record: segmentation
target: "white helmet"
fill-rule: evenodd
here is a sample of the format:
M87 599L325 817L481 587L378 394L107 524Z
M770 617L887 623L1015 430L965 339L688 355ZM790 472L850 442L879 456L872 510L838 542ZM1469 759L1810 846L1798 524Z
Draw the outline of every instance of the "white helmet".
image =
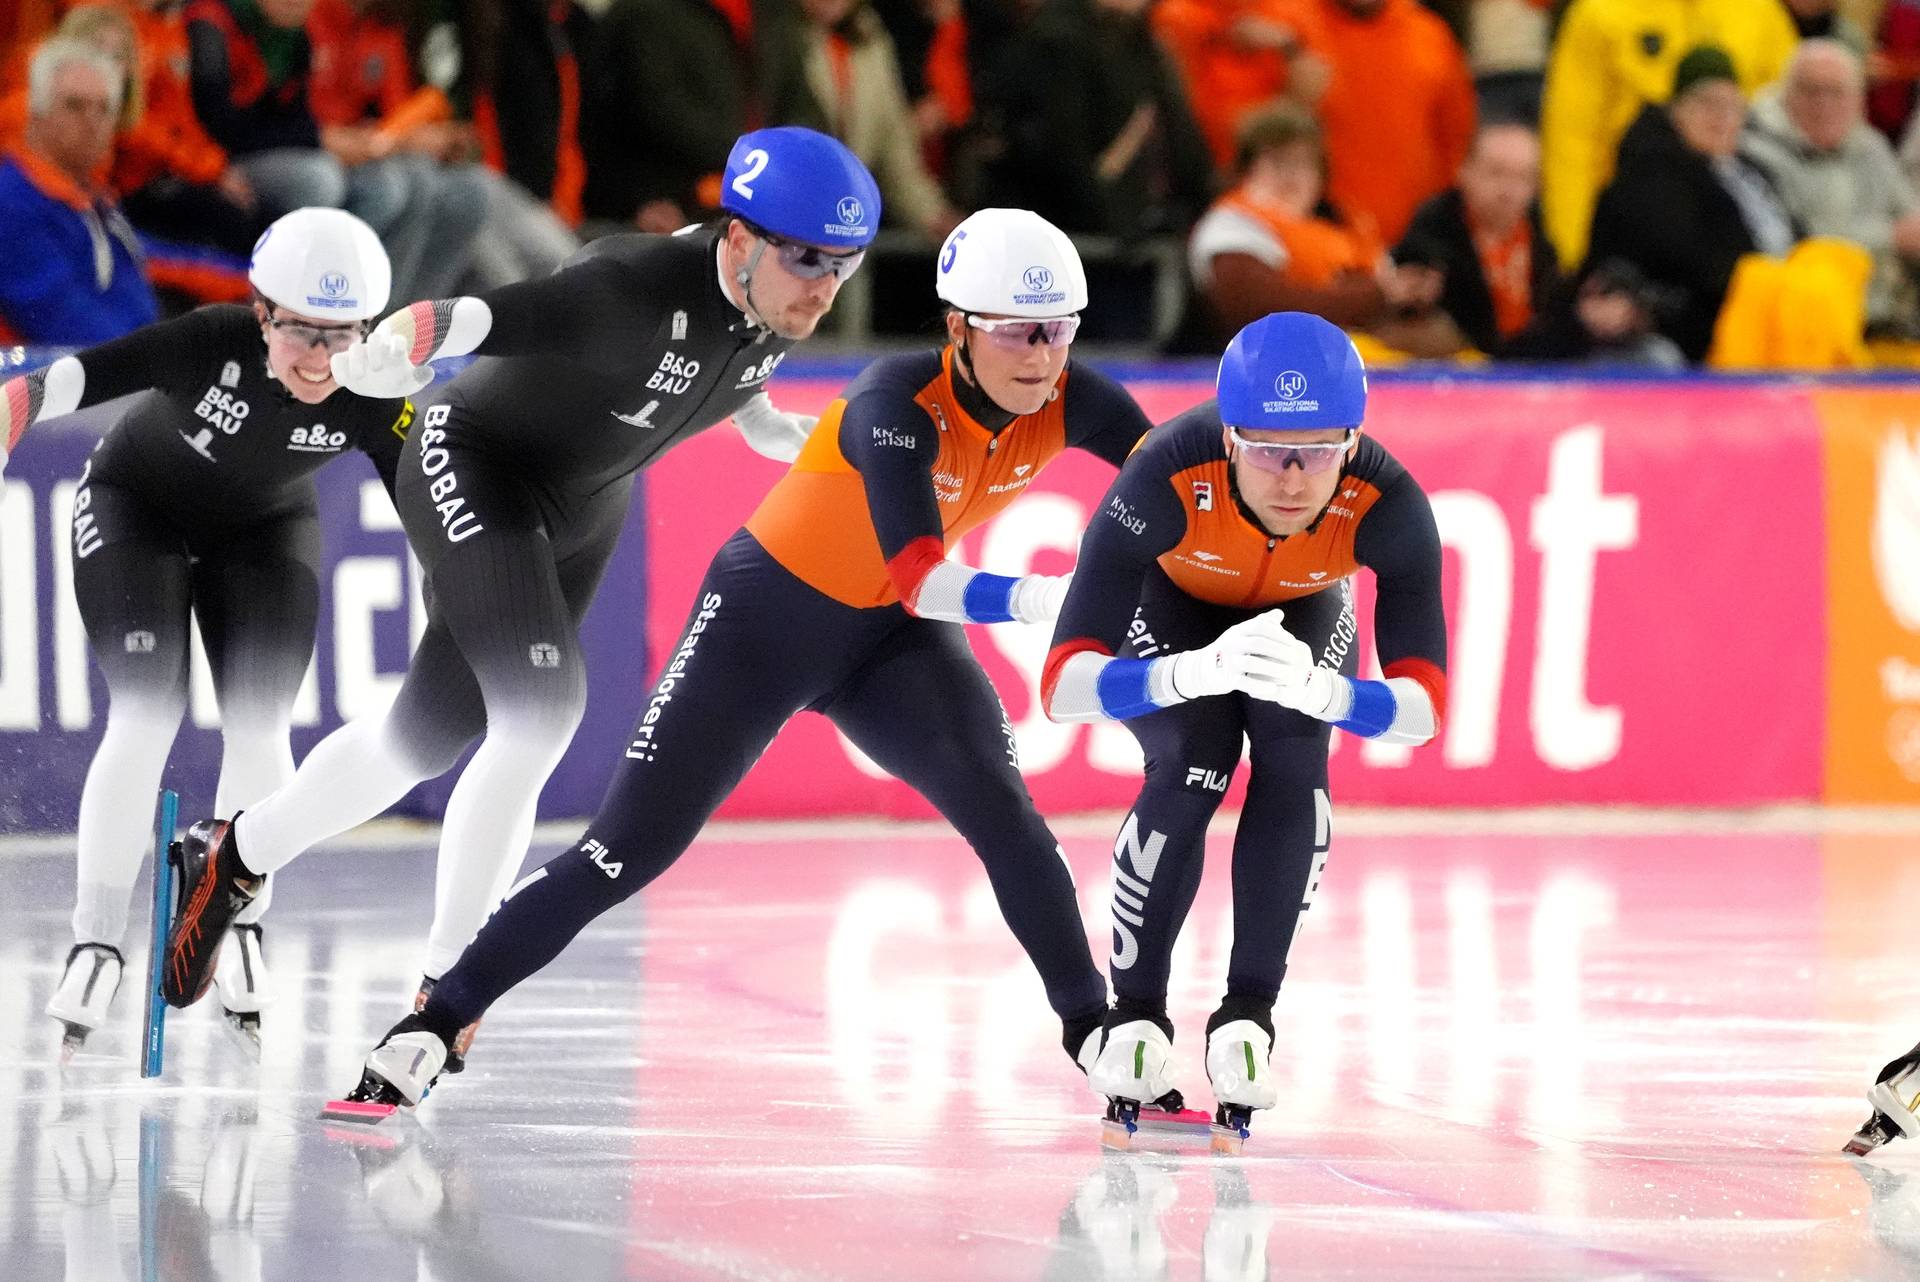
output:
M1075 246L1060 229L1030 210L990 208L977 211L958 225L944 243L937 264L936 288L939 298L963 312L1019 317L1057 318L1084 310L1089 298L1085 272Z
M359 321L376 319L386 310L391 288L391 263L378 237L366 223L342 209L311 207L294 210L273 222L254 245L248 274L251 284L262 296L280 307L315 318Z

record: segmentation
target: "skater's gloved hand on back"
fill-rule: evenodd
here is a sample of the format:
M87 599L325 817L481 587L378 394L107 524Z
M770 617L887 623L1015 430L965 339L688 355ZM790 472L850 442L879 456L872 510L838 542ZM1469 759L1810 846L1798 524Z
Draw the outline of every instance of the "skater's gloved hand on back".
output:
M434 374L430 365L414 366L409 359L411 344L402 334L377 330L365 339L332 356L330 362L335 380L343 387L357 395L373 399L388 399L410 396L433 382Z
M1237 692L1274 702L1323 719L1338 697L1340 680L1336 674L1315 664L1312 648L1285 630L1282 610L1277 607L1231 627L1209 645L1172 656L1171 680L1175 693L1186 699Z
M1054 622L1065 599L1072 577L1070 573L1062 576L1052 576L1032 574L1021 577L1015 584L1009 605L1010 611L1015 621L1028 624L1044 624Z
M817 416L782 411L773 405L769 397L763 392L753 397L733 415L735 424L748 446L761 455L779 462L790 463L796 459L818 421Z

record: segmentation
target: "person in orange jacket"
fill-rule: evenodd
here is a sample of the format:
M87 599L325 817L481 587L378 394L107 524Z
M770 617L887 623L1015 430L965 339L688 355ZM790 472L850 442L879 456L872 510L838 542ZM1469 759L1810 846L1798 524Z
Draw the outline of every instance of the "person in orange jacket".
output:
M267 223L249 181L201 125L193 110L187 32L180 5L173 0L141 0L129 9L104 4L83 6L70 12L65 27L87 12L128 14L132 39L131 58L137 78L142 111L118 135L110 180L131 220L143 229L177 240L205 244L244 258Z
M1420 203L1450 186L1472 143L1477 115L1471 76L1460 47L1445 23L1414 0L1319 0L1325 55L1332 69L1331 83L1319 106L1330 164L1329 198L1350 216L1369 215L1386 243L1398 241Z
M1163 0L1152 9L1153 30L1174 57L1187 84L1194 114L1211 148L1216 170L1227 176L1235 171L1238 132L1249 113L1282 97L1312 108L1327 90L1331 71L1316 47L1323 39L1317 0Z

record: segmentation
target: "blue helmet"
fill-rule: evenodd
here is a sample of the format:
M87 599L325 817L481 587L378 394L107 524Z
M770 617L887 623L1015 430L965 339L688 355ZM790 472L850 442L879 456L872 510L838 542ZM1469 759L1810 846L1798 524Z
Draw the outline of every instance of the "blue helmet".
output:
M740 136L730 152L723 176L722 207L754 225L783 238L827 248L862 249L872 242L879 228L882 204L878 185L862 162L844 144L822 133L795 125L756 130Z
M1217 371L1216 390L1222 423L1248 429L1301 431L1359 427L1364 420L1368 390L1365 366L1352 341L1339 327L1316 315L1296 311L1270 314L1241 328L1226 348Z

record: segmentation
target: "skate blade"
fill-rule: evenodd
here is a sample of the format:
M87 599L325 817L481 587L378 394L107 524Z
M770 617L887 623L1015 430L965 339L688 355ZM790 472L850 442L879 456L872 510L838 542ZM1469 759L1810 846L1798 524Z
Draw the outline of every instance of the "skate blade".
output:
M1104 1148L1117 1151L1129 1151L1133 1148L1134 1129L1119 1121L1103 1119L1101 1123L1102 1130L1101 1141Z
M1244 1143L1248 1136L1246 1131L1235 1128L1210 1124L1211 1140L1211 1148L1214 1153L1229 1156L1242 1156Z
M222 1024L226 1039L250 1064L257 1066L261 1061L261 1046L260 1027L257 1015L252 1021L232 1011L225 1011L222 1017Z
M1211 1116L1202 1110L1184 1109L1177 1112L1170 1112L1149 1106L1142 1106L1138 1116L1139 1128L1183 1133L1205 1131L1212 1126Z
M376 1125L392 1117L399 1109L398 1105L366 1101L336 1099L327 1101L318 1115L323 1120L348 1122L367 1125Z
M1896 1124L1883 1112L1877 1109L1848 1141L1842 1151L1849 1156L1865 1156L1897 1137L1900 1133Z

